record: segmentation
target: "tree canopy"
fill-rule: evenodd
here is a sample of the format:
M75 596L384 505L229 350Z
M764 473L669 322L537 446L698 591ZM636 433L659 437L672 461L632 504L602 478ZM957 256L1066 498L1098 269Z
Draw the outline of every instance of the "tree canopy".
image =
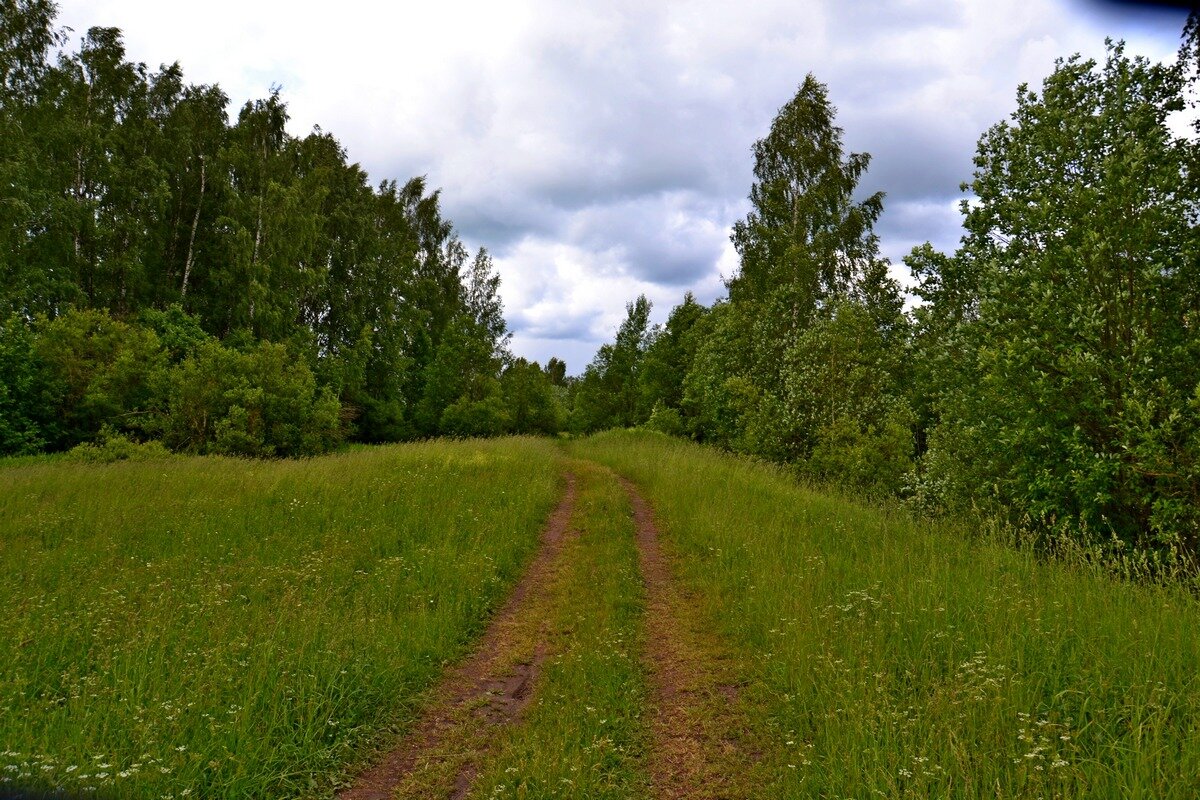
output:
M992 513L1053 543L1066 541L1157 569L1196 568L1200 518L1200 122L1190 138L1176 135L1170 119L1193 99L1200 72L1200 16L1191 16L1177 62L1160 64L1127 55L1123 44L1110 42L1102 63L1077 57L1061 60L1039 90L1019 86L1015 113L982 135L962 211L966 233L957 252L944 255L925 243L905 258L919 302L909 308L888 263L879 256L873 227L883 208L881 194L855 199L870 156L845 153L825 87L810 74L778 113L767 136L755 144L751 210L731 233L741 264L728 283L728 298L705 310L688 297L637 354L640 364L615 366L615 344L603 346L584 381L609 399L638 374L644 391L632 422L790 464L805 475L869 492L899 495L916 508ZM581 429L631 422L630 417L576 402Z
M0 348L0 441L5 452L66 447L110 429L133 437L159 437L182 450L278 454L319 452L342 440L385 441L439 433L506 432L510 413L498 413L483 427L445 422L448 408L473 409L488 397L501 398L499 379L510 356L497 275L487 252L469 253L422 177L373 185L332 134L318 128L299 138L287 132L288 108L280 92L247 103L230 119L228 98L218 87L188 84L178 63L152 70L127 58L119 29L90 28L74 49L54 23L54 5L42 0L11 0L0 19L0 318L5 320ZM280 405L304 434L284 434L271 416Z

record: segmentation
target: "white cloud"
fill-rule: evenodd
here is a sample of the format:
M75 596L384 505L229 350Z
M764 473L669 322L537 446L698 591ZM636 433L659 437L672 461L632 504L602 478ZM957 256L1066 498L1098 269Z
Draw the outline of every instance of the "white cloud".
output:
M621 321L625 303L643 291L655 302L659 320L689 287L708 302L721 293L720 276L737 268L727 229L745 210L751 175L750 147L810 70L829 85L849 149L875 154L863 190L888 192L880 233L884 252L895 260L921 240L952 248L959 234L955 209L959 182L969 179L974 145L982 130L1010 113L1018 82L1038 83L1060 55L1102 53L1104 35L1128 38L1130 51L1162 59L1175 51L1182 13L1135 17L1080 0L978 2L974 0L897 0L881 3L848 3L837 0L770 0L745 4L700 0L682 2L535 0L385 4L347 0L313 13L284 0L211 0L199 7L144 0L63 0L61 20L81 32L94 23L124 28L130 57L152 64L179 60L192 82L220 83L236 106L281 83L298 135L317 124L336 135L375 180L427 175L431 186L443 188L443 206L471 245L487 245L497 259L516 352L543 360L559 352L577 372Z

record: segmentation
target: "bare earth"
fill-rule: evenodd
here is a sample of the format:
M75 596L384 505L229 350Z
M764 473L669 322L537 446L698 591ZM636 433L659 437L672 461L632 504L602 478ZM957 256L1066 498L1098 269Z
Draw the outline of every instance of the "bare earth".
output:
M520 719L546 654L545 632L531 600L544 594L567 533L576 497L575 478L569 474L566 493L543 530L540 549L507 601L485 633L476 651L465 662L449 671L435 693L435 699L396 748L357 778L354 784L338 795L339 800L389 800L395 796L465 798L477 771L477 760L488 748L499 728ZM469 747L463 749L464 728L469 729ZM452 737L457 745L448 751L443 745Z
M654 713L651 724L652 744L648 762L653 798L741 798L747 796L741 787L755 755L743 743L744 726L735 708L739 688L730 681L730 665L716 639L704 631L692 607L681 597L671 575L669 564L662 552L651 509L630 481L620 478L633 506L640 565L647 592L645 663L654 692Z

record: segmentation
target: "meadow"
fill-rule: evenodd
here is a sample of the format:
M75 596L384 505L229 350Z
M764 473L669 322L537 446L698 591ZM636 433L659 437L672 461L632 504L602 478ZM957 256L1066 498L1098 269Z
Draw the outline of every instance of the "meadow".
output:
M122 798L328 796L338 778L404 725L446 663L460 656L512 585L537 543L539 528L561 491L560 455L552 443L531 438L498 441L384 446L302 461L255 461L209 457L86 465L57 460L21 461L0 470L0 782Z
M99 466L30 459L0 466L0 783L135 797L328 797L408 728L448 665L467 654L535 551L539 532L573 472L579 490L570 530L545 591L529 601L524 632L546 647L527 709L476 753L469 798L657 797L654 687L647 669L646 594L639 571L630 502L616 476L628 476L652 506L679 596L722 647L720 671L732 687L727 702L738 726L725 743L755 762L737 781L745 797L1188 798L1200 795L1200 603L1183 588L1123 583L1082 564L1054 562L957 521L915 520L895 505L875 505L803 486L787 471L658 434L612 431L565 444L524 438L371 447L299 462L180 457ZM483 741L470 713L443 746Z
M666 542L674 551L678 580L717 633L740 655L741 701L762 756L752 797L1042 797L1193 798L1200 795L1200 603L1180 588L1129 585L1078 564L1048 563L1037 555L969 530L959 522L914 521L901 512L803 488L785 471L659 435L612 432L585 439L573 448L576 456L598 460L632 479L655 507Z

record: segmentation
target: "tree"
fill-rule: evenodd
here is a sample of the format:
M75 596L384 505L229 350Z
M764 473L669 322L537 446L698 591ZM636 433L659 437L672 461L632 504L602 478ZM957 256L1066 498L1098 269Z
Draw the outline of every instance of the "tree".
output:
M53 28L54 4L46 0L0 0L0 319L17 312L30 317L39 306L40 295L46 291L43 267L30 260L28 252L30 232L37 229L45 163L38 158L38 143L29 124L48 66L49 50L62 41L62 34Z
M464 281L466 309L473 318L481 335L492 343L494 356L503 361L509 360L508 343L511 338L503 314L503 306L499 295L500 277L494 270L494 264L486 249L481 248L474 259Z
M567 369L565 362L557 357L551 357L547 362L545 368L545 372L551 384L557 387L561 387L565 385L567 381L566 369Z
M691 292L687 292L682 303L672 310L664 326L652 332L639 374L640 410L647 416L657 406L678 411L682 402L684 378L692 366L698 342L693 330L708 310L697 302Z
M507 366L501 377L501 386L504 394L505 406L510 422L510 432L520 434L554 434L561 430L563 422L563 412L549 377L536 362L530 362L522 358L517 358Z
M1125 56L1123 44L1110 44L1103 65L1076 56L1059 63L1039 94L1022 85L1011 122L998 123L980 139L972 188L978 201L964 206L967 236L954 260L924 258L921 277L938 304L964 319L954 336L969 357L938 400L939 423L928 460L938 481L964 488L971 499L990 501L1045 530L1194 554L1200 515L1200 421L1194 399L1200 386L1200 336L1195 335L1200 297L1200 238L1194 211L1200 204L1196 142L1178 139L1167 126L1168 115L1184 107L1185 74L1182 68Z
M812 431L800 433L792 410L797 377L789 373L798 360L788 355L811 327L828 323L839 304L851 297L868 310L881 333L901 337L900 300L887 276L887 263L879 258L873 226L882 210L882 192L855 203L854 194L870 160L868 154L842 152L842 130L834 124L835 112L824 86L810 74L774 118L769 134L754 144L755 180L750 193L752 208L746 219L736 223L731 237L740 257L739 271L728 283L730 303L706 332L713 340L700 344L685 400L695 434L744 451L780 460L807 458L812 452Z
M774 296L783 306L782 320L793 327L805 324L818 307L830 299L845 294L856 277L877 257L877 241L872 228L882 210L882 193L876 193L857 203L851 199L871 157L861 153L842 154L842 130L834 124L836 110L828 100L826 87L809 74L793 98L778 111L768 135L753 146L755 180L750 195L752 209L746 219L735 224L732 239L740 258L740 271L729 281L730 297L733 302L768 303Z
M780 459L806 463L811 472L819 477L878 492L893 493L900 489L905 474L913 467L913 415L904 396L900 376L906 353L904 340L895 336L891 326L879 324L880 309L894 307L900 295L895 285L877 306L858 300L839 300L793 343L786 354L785 383L782 398L783 413L771 434L769 451Z
M645 420L639 413L639 378L644 354L648 345L650 301L642 294L634 301L627 304L627 316L620 326L613 343L602 345L581 379L576 393L572 425L577 430L590 431L613 427L628 427L637 425Z
M114 319L105 312L86 310L69 312L39 325L33 353L45 367L45 379L56 401L53 407L54 428L60 435L48 444L61 449L93 438L106 425L120 431L142 431L152 417L166 373L167 356L153 331Z
M758 408L761 392L753 379L754 322L745 305L720 301L694 328L698 344L693 363L684 380L681 405L688 418L689 432L699 440L744 451L749 449L745 435L748 417Z
M34 349L34 333L31 326L14 316L4 321L0 328L0 455L35 453L57 435L50 412L54 405L54 393L46 367Z

